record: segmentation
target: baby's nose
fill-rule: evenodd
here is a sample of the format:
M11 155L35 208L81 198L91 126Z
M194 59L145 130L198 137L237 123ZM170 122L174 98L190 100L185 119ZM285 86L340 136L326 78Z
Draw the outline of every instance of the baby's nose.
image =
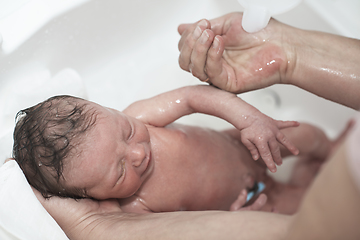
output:
M129 153L129 158L132 162L132 165L135 167L139 167L145 158L146 156L145 149L142 143L137 143L132 146L131 147Z

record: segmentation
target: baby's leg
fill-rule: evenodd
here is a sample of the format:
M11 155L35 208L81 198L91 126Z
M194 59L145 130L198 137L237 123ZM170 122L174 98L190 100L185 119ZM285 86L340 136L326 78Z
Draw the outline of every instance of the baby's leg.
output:
M328 138L323 131L316 127L312 125L305 123L301 123L299 127L293 128L283 129L282 131L295 145L299 150L299 156L308 156L319 159L325 159L328 155L332 148L332 142ZM292 155L286 148L282 147L281 152L282 158L287 156Z
M300 151L299 156L305 156L310 157L321 160L325 160L332 151L334 147L336 147L340 141L342 141L352 127L353 123L354 122L350 121L342 133L338 137L337 139L333 141L329 139L323 131L319 128L313 125L305 123L301 123L299 127L295 128L289 128L281 130L295 145ZM281 150L282 157L292 155L286 148L282 147Z
M347 126L341 134L333 141L328 139L323 131L316 127L308 124L301 124L302 130L299 126L300 132L296 132L296 131L289 133L295 135L293 141L300 150L300 157L295 164L291 177L290 183L297 186L307 187L311 183L321 167L324 162L333 151L345 137L351 128L354 122L349 122Z

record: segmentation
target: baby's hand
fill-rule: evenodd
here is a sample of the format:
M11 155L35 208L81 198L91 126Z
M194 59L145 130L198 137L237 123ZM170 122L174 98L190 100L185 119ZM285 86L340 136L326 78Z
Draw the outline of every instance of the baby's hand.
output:
M237 199L234 201L230 207L230 211L258 211L266 204L267 200L267 196L263 193L261 193L255 201L255 202L248 206L244 207L247 201L247 192L244 188L240 193Z
M280 152L280 148L279 143L288 149L292 154L296 155L300 152L295 146L280 130L281 129L291 127L295 127L299 126L299 123L295 121L278 121L271 118L263 115L264 116L252 118L247 120L251 121L250 125L241 130L241 140L244 145L248 148L254 160L258 160L260 156L261 157L271 172L276 172L276 167L275 162L278 166L282 164L282 160Z

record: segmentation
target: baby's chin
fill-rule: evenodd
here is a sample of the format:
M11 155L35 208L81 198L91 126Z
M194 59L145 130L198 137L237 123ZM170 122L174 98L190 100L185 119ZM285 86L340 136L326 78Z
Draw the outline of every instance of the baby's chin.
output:
M92 198L99 201L113 199L125 199L130 197L134 195L138 192L141 187L140 185L140 187L132 189L132 191L131 191L125 195L123 194L106 194L106 193L99 195L96 197L89 197Z

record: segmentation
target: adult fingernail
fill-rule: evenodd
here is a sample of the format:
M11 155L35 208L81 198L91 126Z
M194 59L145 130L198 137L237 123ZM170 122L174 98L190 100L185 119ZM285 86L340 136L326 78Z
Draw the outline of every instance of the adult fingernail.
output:
M200 21L197 25L197 26L194 31L193 36L196 39L198 39L202 33L202 27L205 28L207 28L207 24L208 24L206 20L205 21L204 19Z
M204 20L201 20L198 24L198 26L201 26L207 28L208 21L207 23L207 21L203 19Z
M198 26L197 26L194 31L193 33L193 37L194 39L198 39L200 36L202 32L201 28Z
M209 33L208 35L207 31L203 31L203 32L200 38L200 43L202 44L206 43L206 42L209 38Z
M220 45L220 42L217 36L214 38L213 44L213 48L215 49L218 49Z

